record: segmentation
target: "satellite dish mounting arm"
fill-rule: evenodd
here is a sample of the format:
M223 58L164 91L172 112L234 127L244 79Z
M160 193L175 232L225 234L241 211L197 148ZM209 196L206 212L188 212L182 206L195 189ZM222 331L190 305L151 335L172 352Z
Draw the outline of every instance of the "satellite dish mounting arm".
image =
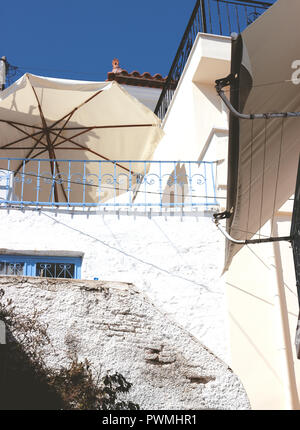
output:
M218 94L231 113L238 118L247 120L262 119L285 118L300 117L300 112L291 112L273 113L251 114L243 114L237 111L233 106L223 90L223 88L229 86L235 81L235 77L232 73L225 78L219 79L215 81L216 85L215 87Z

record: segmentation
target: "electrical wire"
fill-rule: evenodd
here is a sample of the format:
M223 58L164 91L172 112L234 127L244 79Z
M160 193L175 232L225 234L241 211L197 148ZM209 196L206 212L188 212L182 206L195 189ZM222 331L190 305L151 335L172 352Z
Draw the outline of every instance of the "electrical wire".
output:
M269 82L261 84L253 85L242 85L238 87L240 88L231 88L233 89L227 88L223 88L223 92L227 93L234 92L238 92L242 89L249 89L266 87L271 86L286 84L290 83L294 83L295 86L296 84L294 79L290 79L292 80L288 80L273 82Z
M279 150L278 162L277 169L276 177L275 192L274 199L272 216L271 223L271 232L273 231L275 220L275 214L277 198L279 182L279 174L281 165L282 151L284 136L284 121L285 119L283 117L282 121L281 130L281 134Z
M28 70L34 70L38 71L47 72L51 74L56 73L79 75L94 76L94 77L98 75L98 73L94 72L80 71L68 70L56 69L52 69L48 67L42 67L34 65L26 65L16 66L8 64L15 70L23 70L24 72L28 72ZM229 89L224 88L223 91L226 92L236 92L241 90L239 89L248 89L265 87L291 83L295 83L295 79L286 79L288 80L270 82L254 85L247 85L241 86L236 89Z
M262 177L261 194L260 213L260 224L259 237L261 237L262 219L263 208L264 198L264 194L265 176L266 160L267 140L267 119L265 119L265 129L264 138L263 157L263 168Z
M206 285L177 274L171 273L168 270L158 266L155 264L145 261L140 258L109 244L98 238L71 226L62 222L51 216L42 211L38 211L43 215L51 220L56 223L63 226L68 229L76 232L95 241L100 243L104 246L108 248L116 251L122 254L143 264L151 267L164 273L165 273L171 277L175 277L190 283L194 285L199 286L205 289L209 292L212 292L209 286Z
M251 143L250 152L251 150L250 157L251 161L250 163L249 182L249 188L248 205L248 209L247 228L246 226L247 234L247 240L248 238L249 224L250 218L251 198L252 185L252 181L253 161L253 150L254 130L254 120L252 120L251 123Z
M272 267L267 264L252 248L251 246L247 244L246 246L251 253L264 265L267 270L272 270ZM295 297L299 297L298 296L284 281L284 285Z
M46 68L33 66L27 67L29 66L17 66L17 69L20 70L24 70L24 72L25 72L31 69L32 70L48 72L52 74L53 73L58 73L67 74L65 73L80 75L95 76L96 74L96 72L90 72L84 71L86 72L81 71L61 70L56 69L50 70L52 69Z
M140 190L136 190L127 188L113 187L102 185L101 186L94 184L77 182L75 181L59 179L58 182L52 181L59 185L63 183L69 184L80 185L87 187L102 188L111 190L115 191L119 191L132 192L136 194L139 193L145 194L164 195L168 194L164 192L159 192ZM28 176L37 178L49 180L53 179L46 176L43 176L32 173L24 173L19 171L9 170L7 171L16 175L24 176ZM226 197L205 196L195 195L172 194L174 193L170 194L175 197L179 197L200 198L214 199L218 198L219 199L226 200ZM179 187L179 184L174 184ZM141 183L137 185L142 185Z

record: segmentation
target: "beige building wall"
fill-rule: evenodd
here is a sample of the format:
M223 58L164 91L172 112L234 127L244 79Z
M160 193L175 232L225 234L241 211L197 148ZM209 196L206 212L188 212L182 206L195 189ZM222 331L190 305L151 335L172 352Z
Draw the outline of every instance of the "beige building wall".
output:
M163 124L165 135L154 155L155 160L204 160L208 147L212 151L211 143L215 134L219 133L228 134L228 117L223 105L214 88L216 79L226 76L230 71L231 40L227 37L211 35L199 33L197 37L185 68ZM213 158L219 155L216 149Z
M215 80L229 74L230 70L231 46L231 40L227 37L199 33L196 39L192 50L163 123L164 136L154 154L153 160L172 160L178 162L177 169L182 167L181 161L191 160L200 161L217 161L214 167L214 172L217 181L216 185L218 200L225 205L227 173L227 165L224 161L227 155L228 133L228 115L225 107L215 91ZM168 180L168 174L171 174L170 165L165 165L165 178L164 189ZM213 194L212 184L208 183L207 195ZM156 167L154 165L150 173L155 174ZM197 168L192 172L197 174ZM142 198L138 196L137 201Z
M246 246L236 256L226 276L230 331L231 366L241 379L247 391L253 409L299 409L298 392L300 385L300 362L296 356L296 351L294 343L299 310L292 250L290 243L285 242L278 244L266 244ZM275 235L286 236L290 235L291 219L291 206L277 214ZM266 225L262 230L261 234L270 235L270 226Z

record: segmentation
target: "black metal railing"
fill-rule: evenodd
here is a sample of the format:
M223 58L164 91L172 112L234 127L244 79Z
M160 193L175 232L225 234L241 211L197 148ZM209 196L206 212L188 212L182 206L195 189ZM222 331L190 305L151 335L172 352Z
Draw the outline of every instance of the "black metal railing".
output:
M180 44L177 53L173 62L165 85L163 89L155 110L156 115L163 119L167 111L187 61L195 40L199 32L228 36L234 32L239 33L254 21L271 6L275 1L271 2L248 0L197 0L192 14Z

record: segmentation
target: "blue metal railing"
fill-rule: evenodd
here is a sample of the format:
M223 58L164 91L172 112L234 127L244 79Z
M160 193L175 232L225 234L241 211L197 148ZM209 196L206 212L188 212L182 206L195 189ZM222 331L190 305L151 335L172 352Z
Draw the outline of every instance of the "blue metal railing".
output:
M216 193L216 175L217 163L213 162L181 161L146 161L122 160L106 161L32 159L9 158L0 158L0 207L24 206L49 207L154 207L160 208L195 207L209 208L218 206L218 201Z

